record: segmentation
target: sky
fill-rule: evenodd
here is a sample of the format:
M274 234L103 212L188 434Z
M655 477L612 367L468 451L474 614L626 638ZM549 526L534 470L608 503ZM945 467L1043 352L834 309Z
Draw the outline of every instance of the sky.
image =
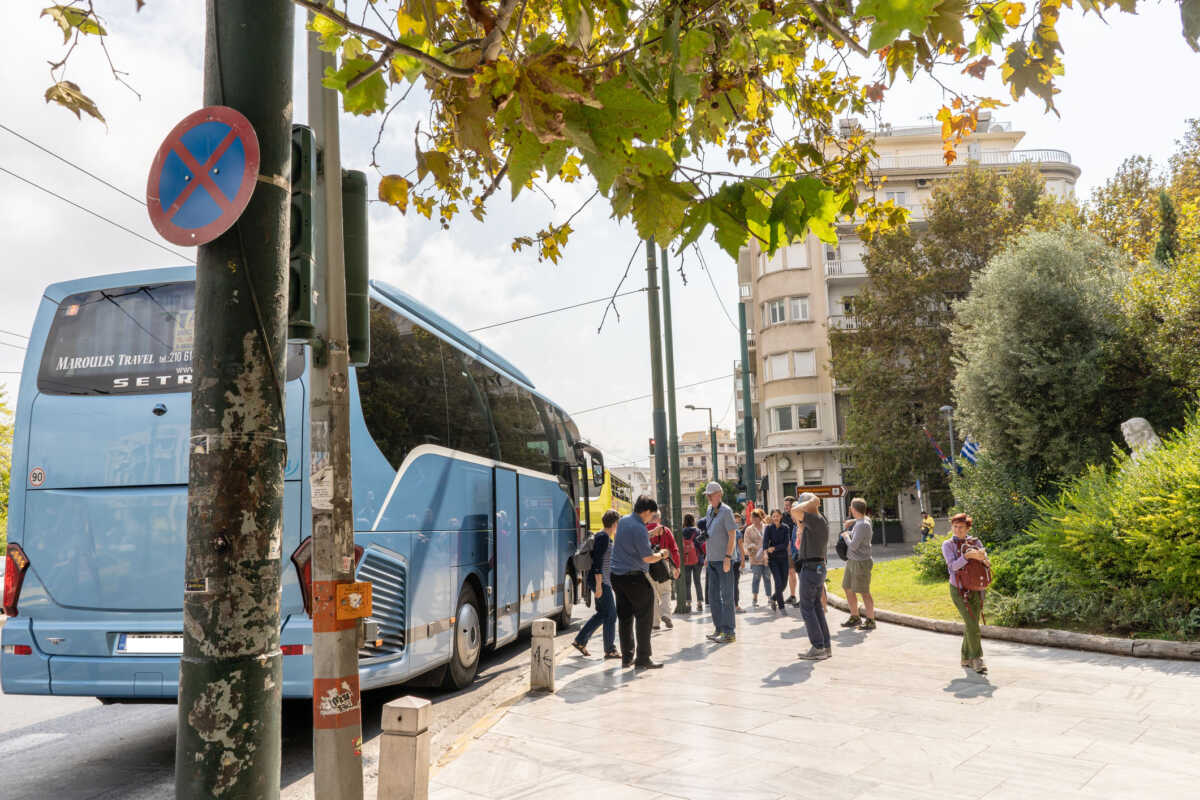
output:
M41 98L50 81L47 63L63 52L61 32L47 18L37 18L44 2L14 0L7 12L22 34L8 37L0 71L0 123L73 161L136 197L142 197L155 148L174 124L201 105L204 5L200 0L152 0L136 15L131 0L97 0L109 25L109 51L141 98L114 81L99 47L76 50L67 75L97 101L109 124L76 117ZM634 258L622 291L645 287L645 257L631 224L613 221L600 197L574 219L575 232L560 264L540 263L530 252L512 253L511 238L566 219L595 188L586 183L551 186L548 197L529 191L509 202L506 183L483 224L464 214L445 232L434 222L373 202L370 213L371 276L399 286L467 329L609 296ZM1067 67L1057 101L1060 116L1045 113L1040 100L1026 99L992 113L1027 134L1019 147L1067 149L1082 172L1076 193L1083 198L1135 152L1165 162L1188 117L1200 116L1200 97L1190 90L1200 72L1200 58L1183 43L1176 2L1147 5L1137 17L1113 12L1106 23L1070 12L1060 25ZM583 435L605 451L610 466L647 462L652 410L648 398L577 413L650 393L647 309L644 292L619 299L600 330L603 303L479 332L478 337L525 371L540 391L573 416ZM179 256L107 224L0 171L0 330L27 336L44 286L76 277L186 263ZM734 424L732 368L738 359L736 263L711 241L700 244L709 273L691 251L673 259L672 287L676 386L708 381L677 393L680 432L705 428L707 415L683 409L684 404L712 407L715 420L726 428ZM167 248L149 223L145 208L0 129L0 167L86 207ZM894 124L916 123L936 112L943 99L933 80L919 79L888 90L882 116ZM415 92L390 120L378 153L386 172L404 173L412 167L412 131L423 110ZM368 165L379 121L342 115L342 166L367 170L373 197L376 174ZM23 358L20 336L0 332L0 383L14 404ZM296 122L306 119L302 41L297 33ZM1008 98L998 80L982 93ZM172 248L193 259L194 250Z

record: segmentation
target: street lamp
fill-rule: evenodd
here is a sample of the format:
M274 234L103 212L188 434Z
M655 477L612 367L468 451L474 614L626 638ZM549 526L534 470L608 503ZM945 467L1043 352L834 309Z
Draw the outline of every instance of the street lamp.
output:
M703 410L708 411L710 440L711 444L713 475L713 480L719 482L719 476L717 458L717 440L715 431L712 420L712 409L709 407L700 407L689 404L684 407L689 410Z
M949 443L950 447L949 456L952 465L956 465L955 456L955 450L953 424L953 415L955 410L953 406L949 405L944 405L939 410L941 414L945 416L947 421L949 434Z

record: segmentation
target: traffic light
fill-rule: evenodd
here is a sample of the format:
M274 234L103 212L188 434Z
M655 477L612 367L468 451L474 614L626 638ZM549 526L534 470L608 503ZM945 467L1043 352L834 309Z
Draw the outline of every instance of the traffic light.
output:
M655 453L655 440L652 436L649 440L649 455L654 457Z
M315 305L313 301L313 287L315 276L315 237L314 200L316 191L317 157L315 137L311 128L300 125L292 125L290 253L288 299L288 339L311 339L314 333Z
M360 171L342 170L342 200L346 301L349 360L354 366L362 366L368 363L370 355L370 332L367 188L366 175Z

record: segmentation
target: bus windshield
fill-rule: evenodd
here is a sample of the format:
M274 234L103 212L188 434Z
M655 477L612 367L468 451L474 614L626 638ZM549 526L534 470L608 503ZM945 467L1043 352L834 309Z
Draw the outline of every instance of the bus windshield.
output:
M195 312L194 283L180 282L84 292L66 297L55 312L38 375L38 389L44 393L81 395L132 394L191 391Z

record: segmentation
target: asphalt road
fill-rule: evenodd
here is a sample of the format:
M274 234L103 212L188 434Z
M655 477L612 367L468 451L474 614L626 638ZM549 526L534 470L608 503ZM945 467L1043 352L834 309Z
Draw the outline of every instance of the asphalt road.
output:
M174 795L176 704L119 704L105 706L90 698L0 695L0 798L12 800L170 800ZM493 688L514 678L527 664L529 637L527 632L514 643L484 656L479 676L472 686L460 692L395 687L363 694L364 738L370 740L378 734L381 705L406 693L427 697L434 702L432 730L436 733L453 725L465 715L480 713L479 704L504 700L495 696ZM283 710L282 784L284 797L308 796L312 766L311 739L311 706L305 701L286 701ZM576 620L587 611L582 605L576 609Z

